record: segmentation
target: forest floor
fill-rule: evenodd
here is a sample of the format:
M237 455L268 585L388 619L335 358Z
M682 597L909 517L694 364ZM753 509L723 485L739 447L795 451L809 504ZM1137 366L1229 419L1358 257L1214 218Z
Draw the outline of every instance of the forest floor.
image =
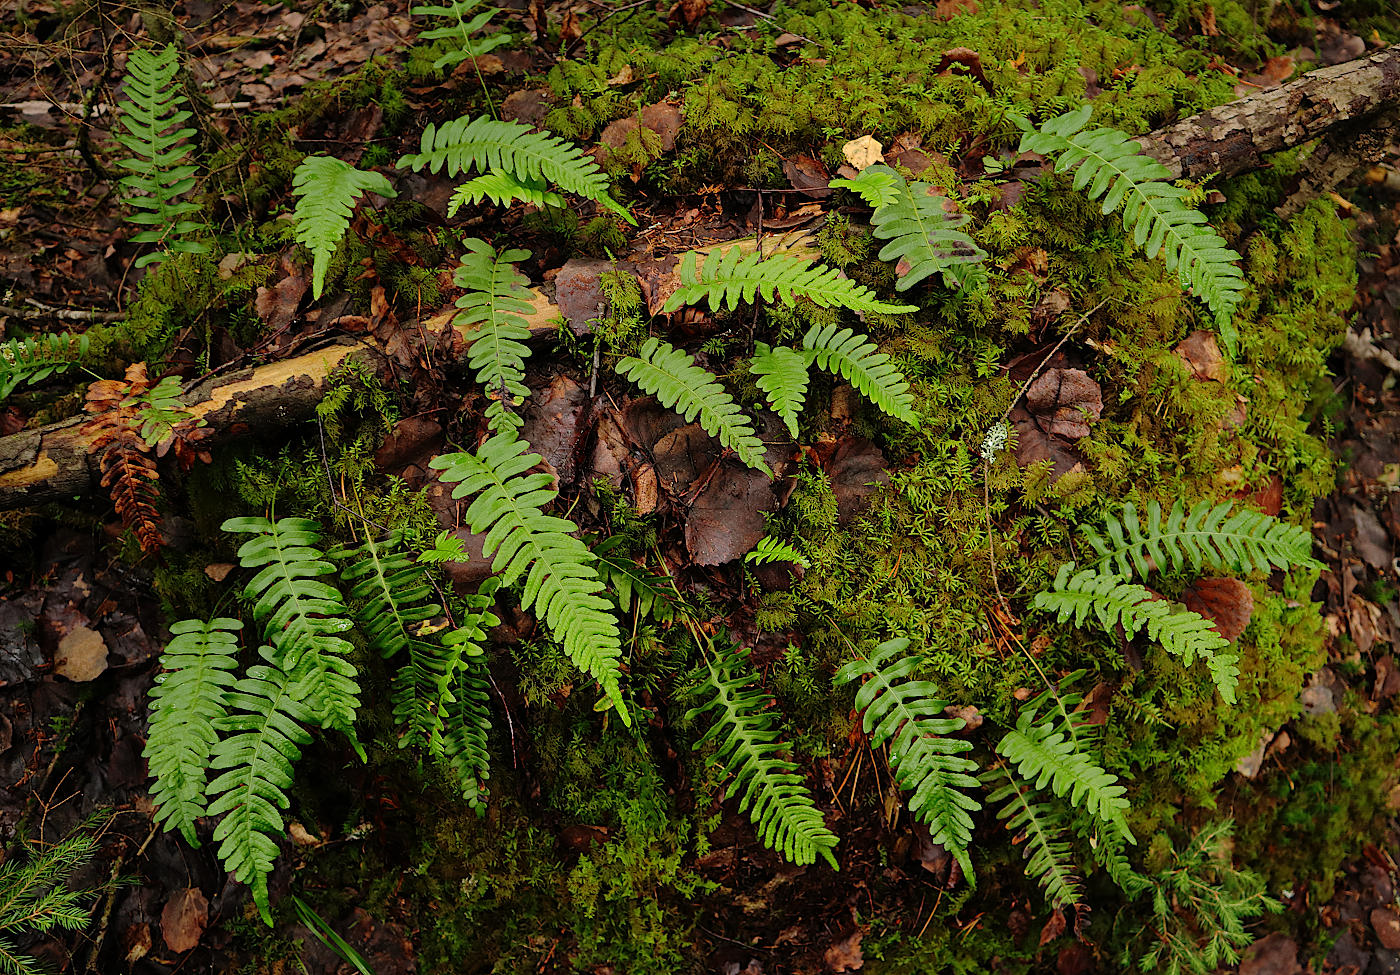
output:
M81 878L101 889L91 924L79 934L31 939L27 949L58 972L354 971L289 909L267 933L206 843L197 850L153 823L146 763L147 700L180 586L211 586L235 567L210 558L203 519L174 505L163 521L164 555L137 553L98 492L91 501L4 514L13 538L0 560L0 828L14 856L21 835L51 839L103 809L100 852ZM0 338L107 325L130 313L138 282L108 137L121 57L149 27L135 6L2 0L0 18L30 18L0 37ZM196 118L221 189L245 179L251 187L241 201L231 190L210 204L226 233L270 208L262 178L286 162L257 146L260 113L282 112L271 124L295 129L296 147L366 166L395 158L414 141L385 119L438 118L468 72L383 90L379 76L402 68L418 29L405 0L376 5L185 0L174 7L190 80L203 96ZM1336 487L1312 508L1316 556L1324 565L1312 594L1327 628L1327 661L1309 677L1301 707L1314 718L1347 706L1391 715L1400 699L1400 198L1393 170L1333 194L1360 256L1350 331L1367 339L1329 353L1330 412L1312 425L1338 462ZM958 886L947 853L905 828L897 842L883 815L856 815L842 829L842 872L791 870L762 851L740 815L717 813L710 851L693 858L694 900L677 908L693 942L692 970L738 975L800 971L880 971L879 940L920 934L932 922L958 936L994 924L1050 946L1005 971L1113 972L1120 963L1051 927L1033 882L1001 890L1008 913L996 920L968 910L953 922L935 913ZM370 463L418 488L451 420L474 406L431 362L451 347L430 333L451 279L421 265L436 303L414 316L367 271L366 303L344 291L317 307L294 245L248 232L248 261L271 252L241 309L216 322L191 314L160 340L163 369L188 380L303 353L338 331L387 346L395 373L416 383ZM361 765L342 747L318 742L302 759L315 807L302 810L271 882L275 899L294 891L381 974L490 970L488 962L431 968L420 956L422 928L437 902L360 875L336 857L403 868L445 824L425 822L408 762ZM786 184L759 196L719 186L672 194L644 187L631 205L639 228L619 244L603 230L586 260L532 224L527 276L552 284L560 315L584 323L607 301L606 255L627 255L645 286L659 258L721 240L816 233L825 218L827 166L813 155L790 153L779 164ZM1400 973L1400 786L1394 787L1383 827L1349 854L1329 897L1297 890L1283 917L1264 921L1240 971L1260 975ZM769 665L783 655L787 637L762 633L738 570L709 569L750 548L773 498L728 500L668 524L668 558L708 595L741 604L722 617ZM1220 55L1219 70L1249 91L1281 84L1299 60L1338 63L1365 52L1377 19L1319 3L1326 14L1286 29L1293 53L1281 59ZM599 368L575 348L527 428L561 469L589 456L598 418L585 391ZM838 396L828 405L837 425L810 457L830 474L838 505L859 508L875 470L912 453L859 436ZM487 81L522 120L539 124L541 78L557 58L546 46L521 42L482 58ZM574 52L586 49L589 30L640 5L589 3L512 8L505 19ZM1216 790L1221 809L1265 782L1287 781L1302 743L1277 726ZM619 827L558 814L543 801L533 812L562 863L605 844ZM0 403L0 437L81 412L82 390ZM772 19L741 6L682 0L662 15L742 35ZM544 923L506 971L572 971L571 933ZM815 759L813 776L834 798L883 772L861 767L856 734L848 751ZM547 758L512 727L498 760L525 806L542 791L528 765ZM997 374L1021 383L1033 362L1059 364L1057 334L1038 331L1008 346ZM694 787L674 728L657 718L649 737L671 794ZM646 143L675 146L682 116L676 102L659 100L642 119ZM690 446L662 447L674 426L645 432L660 477L697 465ZM507 687L501 702L509 719L571 694L562 679L538 693ZM402 193L441 213L452 184L427 174L408 177ZM630 432L661 421L621 401L603 412ZM602 152L626 151L636 124L601 131ZM976 0L945 0L922 14L948 19ZM346 81L375 90L363 98L325 86ZM241 270L237 253L218 264L227 277ZM709 488L692 469L693 501ZM780 52L806 42L783 32ZM528 637L529 619L507 620Z

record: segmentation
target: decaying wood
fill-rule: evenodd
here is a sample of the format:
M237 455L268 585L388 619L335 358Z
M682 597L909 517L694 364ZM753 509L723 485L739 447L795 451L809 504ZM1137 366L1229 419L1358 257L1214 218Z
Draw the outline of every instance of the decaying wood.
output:
M1263 166L1265 154L1305 143L1361 121L1383 109L1400 103L1400 46L1392 46L1361 58L1310 72L1285 85L1255 93L1155 131L1139 139L1146 151L1178 176L1196 177L1215 172L1230 176Z
M182 398L193 416L204 419L212 433L207 443L214 445L233 437L285 427L309 419L325 391L328 378L338 365L358 356L377 366L382 359L377 350L358 344L344 342L293 358L209 380L187 391ZM93 435L81 429L89 417L82 416L0 438L0 511L89 494L93 490L100 474L92 445Z

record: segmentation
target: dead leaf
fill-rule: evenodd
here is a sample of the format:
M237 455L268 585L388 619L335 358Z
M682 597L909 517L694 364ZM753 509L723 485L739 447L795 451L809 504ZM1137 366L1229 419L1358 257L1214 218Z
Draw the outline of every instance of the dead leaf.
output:
M600 288L601 275L614 269L612 263L602 260L582 258L568 260L558 272L554 281L559 312L568 322L571 329L577 337L591 334L593 321L605 314L607 302Z
M425 417L415 416L398 421L374 455L375 466L380 471L397 473L414 462L426 469L427 461L439 451L443 442L443 429L441 425Z
M1039 936L1039 946L1043 947L1064 934L1068 927L1068 920L1063 910L1055 909L1043 926Z
M813 199L824 199L830 197L834 191L828 186L830 177L822 163L810 155L798 154L783 160L782 168L793 188L802 191L803 195Z
M965 73L973 77L990 93L994 89L983 71L980 54L972 49L964 47L956 47L943 52L942 58L932 73L937 76L946 73L953 74L951 67L955 64L961 65L965 69Z
M1352 509L1352 517L1355 528L1354 543L1355 550L1371 568L1383 571L1391 567L1393 559L1389 535L1377 516L1368 506L1356 505Z
M1224 382L1229 378L1229 367L1223 356L1213 333L1203 330L1194 330L1173 351L1188 367L1196 379Z
M764 514L777 509L777 502L768 475L727 460L721 465L697 497L687 516L685 534L687 550L697 564L703 566L720 565L740 558L754 547L765 534L766 526Z
M1031 385L1026 394L1026 403L1037 424L1047 433L1074 439L1086 436L1090 433L1089 423L1100 418L1103 407L1102 391L1097 383L1081 369L1049 369Z
M182 953L197 946L208 923L208 900L199 888L190 887L176 892L166 903L161 915L162 936L168 948L173 952Z
M934 18L940 20L950 20L957 15L965 13L974 14L979 11L978 0L938 0L935 6Z
M1023 467L1046 461L1052 463L1051 476L1057 480L1064 475L1085 469L1085 458L1064 438L1047 434L1024 408L1019 406L1012 410L1009 419L1017 431L1016 452L1017 465Z
M1253 594L1249 586L1240 580L1231 578L1204 578L1198 580L1186 589L1181 600L1188 609L1212 621L1218 633L1225 639L1233 643L1247 628L1254 606Z
M861 945L864 931L857 929L852 934L828 947L823 956L829 972L842 973L860 970L863 966L864 960Z
M525 89L510 93L502 102L500 111L502 119L508 121L516 121L535 127L542 125L546 116L554 104L554 94L548 89Z
M569 376L561 374L555 378L547 388L527 402L525 421L519 435L554 468L561 483L567 485L574 481L576 470L576 452L584 431L582 421L589 403L588 390Z
M210 563L204 569L205 575L214 582L223 582L235 567L233 563Z
M1239 975L1299 975L1303 971L1297 960L1297 943L1287 936L1277 932L1268 935L1252 944L1244 953L1239 969Z
M153 942L149 924L145 923L136 923L127 927L122 936L122 944L125 951L125 961L130 965L145 957L153 946Z
M698 424L692 423L675 429L665 434L652 446L651 451L655 464L654 474L663 489L673 498L679 499L688 493L693 485L719 461L722 451L717 440L711 437Z
M298 274L289 274L271 287L258 287L255 300L255 311L273 331L283 329L292 322L302 299L308 289L308 281Z
M74 625L59 641L55 655L54 672L75 682L88 682L101 675L107 668L108 648L100 633L84 625Z
M1388 908L1377 908L1371 911L1370 918L1371 925L1383 947L1390 950L1400 950L1400 916L1395 911Z
M871 441L856 437L848 437L838 442L829 459L822 465L828 476L838 506L838 523L846 528L865 510L871 496L890 480L884 455Z
M883 160L883 146L869 134L847 142L843 147L843 156L856 170L861 171Z
M709 0L676 0L668 12L668 22L672 24L683 23L687 26L693 26L709 12Z

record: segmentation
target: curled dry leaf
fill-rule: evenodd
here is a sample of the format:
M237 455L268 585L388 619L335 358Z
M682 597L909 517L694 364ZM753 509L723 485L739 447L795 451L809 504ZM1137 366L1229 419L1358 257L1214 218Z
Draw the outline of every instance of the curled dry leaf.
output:
M1196 581L1183 592L1181 601L1187 608L1212 621L1216 629L1224 639L1234 642L1246 629L1251 618L1254 605L1253 593L1248 585L1238 579L1228 578L1204 578Z
M1174 352L1188 367L1196 379L1223 382L1229 378L1229 367L1222 354L1214 334L1203 330L1195 330L1174 348Z
M1074 439L1086 436L1090 433L1089 423L1101 418L1103 407L1102 391L1098 384L1081 369L1054 368L1046 371L1027 389L1026 402L1031 416L1046 433Z

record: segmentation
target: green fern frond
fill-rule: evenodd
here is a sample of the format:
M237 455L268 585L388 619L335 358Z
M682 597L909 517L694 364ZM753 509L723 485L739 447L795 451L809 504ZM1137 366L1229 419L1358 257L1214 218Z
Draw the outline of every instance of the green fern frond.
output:
M1296 566L1312 568L1320 564L1311 557L1312 537L1309 530L1248 509L1236 509L1230 500L1214 505L1204 499L1187 511L1178 499L1164 520L1160 504L1154 499L1147 505L1145 525L1132 501L1124 504L1120 514L1108 513L1103 533L1089 525L1081 528L1083 537L1099 556L1090 568L1106 567L1127 578L1145 579L1151 571L1211 570L1236 573L1263 572Z
M896 291L905 291L934 273L946 271L955 265L983 261L987 255L960 228L969 222L969 216L949 212L945 205L948 201L929 184L921 182L908 182L893 169L882 164L877 164L862 172L862 177L875 170L873 179L882 176L891 180L891 197L876 208L872 216L873 233L876 238L887 242L878 254L880 260L906 263L909 268L899 274ZM955 285L958 279L945 276L948 284Z
M440 25L422 31L419 36L424 40L447 42L448 51L434 61L433 67L437 71L479 57L511 42L513 36L503 31L478 38L474 36L500 11L497 7L478 10L483 0L452 0L448 3L413 6L410 15L438 18Z
M296 199L293 215L295 240L307 248L313 258L312 284L313 298L321 297L330 262L344 236L357 200L367 192L390 198L397 195L390 181L380 173L362 171L337 158L326 156L307 156L293 173L293 193Z
M914 410L914 400L907 381L886 353L881 353L872 341L850 329L831 324L813 326L804 337L803 345L814 362L821 368L848 381L868 400L883 412L916 428L921 420Z
M529 179L521 180L508 173L498 172L489 172L473 178L457 187L447 203L447 217L453 217L463 205L476 205L484 198L490 199L496 206L508 206L517 201L543 208L547 206L561 208L565 205L562 195L546 190L547 184L542 180Z
M1054 908L1063 909L1079 904L1083 898L1082 881L1074 864L1063 811L1050 802L1041 801L1033 789L1019 782L1009 769L999 768L986 774L981 781L991 791L987 798L988 805L1006 802L996 814L1024 847L1026 874L1040 885Z
M996 747L996 751L1017 767L1020 775L1039 789L1050 787L1054 794L1087 811L1098 822L1127 843L1136 843L1124 816L1129 807L1125 788L1112 773L1107 772L1091 757L1076 736L1075 723L1062 704L1058 715L1052 711L1042 719L1037 713L1050 693L1045 692L1023 706L1018 713L1016 727L1006 733Z
M668 313L705 300L715 312L726 307L732 311L742 302L752 304L759 296L771 303L776 296L790 306L801 296L821 307L840 307L856 311L896 314L918 310L916 306L892 304L878 300L870 290L840 276L835 269L823 266L811 267L811 260L782 253L764 259L755 251L745 254L738 245L712 250L697 268L697 251L686 252L678 266L680 285L661 309Z
M519 181L544 180L568 192L596 201L634 225L636 221L627 210L611 198L607 191L609 180L589 154L546 132L535 132L521 123L481 118L462 117L439 126L429 124L423 132L419 152L406 155L399 160L398 167L410 167L416 172L425 167L435 173L444 169L449 177L473 169L508 173Z
M213 722L225 713L225 694L234 684L238 650L237 635L243 624L235 619L217 618L208 621L184 620L170 626L173 636L160 657L162 669L151 691L149 733L144 753L155 784L150 795L157 806L154 821L179 830L191 846L199 846L194 821L205 814L206 768L217 738Z
M249 887L264 922L271 925L267 880L278 854L277 840L285 833L281 812L290 805L286 792L293 784L292 767L312 738L305 726L316 721L316 715L306 702L316 696L279 665L279 652L267 646L258 649L266 664L252 665L227 695L228 712L215 720L216 729L227 734L214 747L209 768L223 771L209 784L209 816L223 816L214 832L220 859L232 876Z
M798 418L805 404L805 397L809 381L809 361L803 354L785 347L771 347L759 341L755 347L755 354L750 363L750 373L756 377L757 386L764 391L770 406L784 422L793 438L798 438Z
M698 692L708 696L708 701L686 713L687 721L712 711L715 723L696 744L697 749L713 741L717 747L710 760L734 776L724 797L740 796L740 812L748 812L763 844L797 865L809 865L820 855L835 869L839 868L832 851L839 840L827 828L794 763L775 756L783 750L771 711L764 711L771 698L758 687L758 679L739 651L716 647L713 660L707 658L708 677Z
M442 755L464 799L479 815L484 815L489 794L486 787L491 764L486 740L490 730L489 691L489 676L484 655L476 644L465 642L466 650L443 708ZM478 604L473 604L471 611L476 612L485 625L494 625L495 616L486 611L487 600L484 596Z
M978 786L976 762L961 755L972 749L972 742L946 737L963 729L966 721L943 716L948 702L937 697L937 688L929 682L909 679L923 662L916 656L899 657L909 647L909 640L900 638L881 643L868 657L848 662L837 672L835 682L841 684L865 678L856 695L855 708L863 714L863 730L870 736L872 748L889 742L889 760L901 789L913 792L908 805L914 817L928 826L932 841L943 846L956 857L969 883L975 883L969 851L974 826L970 814L982 807L962 790Z
M1157 598L1144 587L1126 582L1122 577L1091 568L1076 571L1074 562L1061 566L1052 588L1036 595L1033 606L1056 614L1061 622L1072 620L1077 627L1092 617L1110 634L1120 624L1129 640L1141 630L1189 667L1199 657L1203 659L1225 702L1234 703L1238 677L1237 656L1217 652L1230 645L1214 627L1213 623L1198 614Z
M841 178L830 180L828 185L833 188L844 188L856 193L860 196L867 206L877 209L894 203L900 195L898 185L902 180L899 174L888 166L878 164L869 166L852 179Z
M350 586L348 596L359 602L353 616L372 648L385 658L393 657L411 644L422 624L442 614L442 606L429 601L431 591L424 567L415 564L401 548L404 533L395 530L379 542L369 537L360 545L336 547L327 552L327 559L349 562L339 571L342 582Z
M417 558L417 562L428 565L437 565L447 562L466 562L470 560L470 555L466 550L463 540L458 536L442 531L436 537L432 548L422 551Z
M142 440L152 447L156 447L174 435L176 427L190 420L193 415L181 398L183 391L179 378L173 375L163 377L151 388L131 398L131 402L136 411L136 424ZM201 417L194 425L201 428L207 422Z
M1105 215L1122 207L1124 226L1151 259L1161 253L1169 269L1177 270L1182 284L1203 300L1213 313L1232 352L1236 338L1230 321L1244 287L1239 255L1207 225L1206 217L1183 201L1189 191L1170 182L1171 174L1161 163L1143 153L1140 143L1120 131L1105 126L1084 131L1093 113L1089 104L1024 133L1018 150L1056 157L1056 172L1075 170L1073 188L1086 191L1091 199L1101 200Z
M463 331L468 347L469 362L491 402L485 411L489 428L497 434L516 429L524 422L513 410L530 394L524 382L524 360L531 354L527 342L531 334L524 316L532 310L527 280L514 268L514 262L529 259L530 251L506 250L498 253L482 240L465 240L466 251L454 273L454 284L465 292L455 303L459 310L453 323Z
M697 365L691 355L656 338L650 338L642 347L636 357L625 357L616 364L616 371L656 397L667 408L676 409L689 423L698 417L701 427L747 465L772 477L772 473L764 460L764 445L754 432L749 420L714 375Z
M593 546L593 553L597 560L597 568L607 590L613 593L623 613L631 613L634 608L639 618L651 617L659 621L671 620L675 613L675 589L668 577L651 573L631 559L623 556L617 551L627 541L621 534L602 539Z
M83 359L88 352L89 340L87 336L65 332L22 339L16 338L0 343L0 401L4 400L21 384L34 385L53 375L63 373Z
M446 483L456 483L453 498L473 497L464 517L472 533L484 534L483 550L506 585L524 576L522 608L536 608L574 663L596 680L626 726L631 722L619 688L621 645L617 624L587 546L571 534L578 529L570 520L544 514L542 509L558 496L549 473L526 474L542 460L510 433L493 435L473 453L462 452L438 456L429 463Z
M148 228L132 236L134 242L159 244L165 249L144 255L135 261L136 268L165 259L165 250L202 254L209 251L207 244L187 237L203 230L203 224L186 218L200 209L196 203L177 199L194 188L197 166L187 162L192 147L188 140L197 130L181 125L192 117L175 82L179 69L179 55L174 43L159 51L136 49L129 54L118 118L121 128L112 135L133 156L117 162L131 173L120 180L126 203L136 209L126 217L131 223Z
M744 562L758 565L779 562L790 562L809 569L812 563L806 556L790 544L777 539L765 536L759 540L755 548L744 556Z
M307 518L284 518L274 522L262 517L235 517L223 522L223 531L253 535L237 551L242 567L261 569L244 589L244 596L253 602L253 614L266 641L276 650L273 662L293 676L293 686L310 696L297 702L308 706L322 727L333 727L345 734L363 758L354 730L359 691L356 669L347 658L352 646L339 635L353 626L339 590L321 579L335 572L335 566L324 558L319 524Z

